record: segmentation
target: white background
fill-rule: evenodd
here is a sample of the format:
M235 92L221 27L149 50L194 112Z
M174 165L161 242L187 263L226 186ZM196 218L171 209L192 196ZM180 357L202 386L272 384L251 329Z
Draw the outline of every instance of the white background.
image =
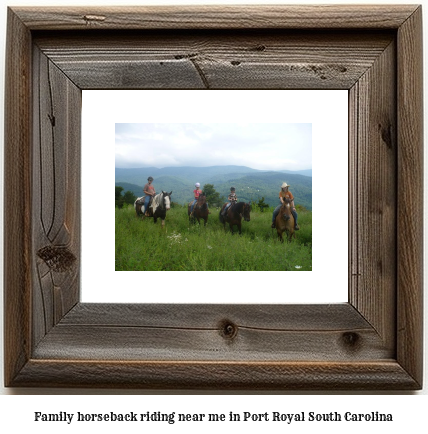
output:
M347 168L348 120L348 91L189 91L183 99L183 91L83 91L83 135L82 152L83 172L82 301L89 302L252 303L335 303L348 301L348 241L347 237L333 234L348 234L348 172ZM114 272L114 213L108 205L113 199L115 145L114 140L115 122L244 122L273 123L312 123L313 199L313 252L312 271L288 272L287 285L279 290L280 272L203 272L204 292L188 283L195 273L174 271L161 273L138 271ZM94 174L104 187L105 211L100 219L100 202L94 201L93 190L84 188L93 181ZM226 278L228 282L239 279L246 290L230 292L228 285L220 285ZM168 235L168 215L165 230ZM284 262L288 250L284 247ZM326 203L326 190L330 193ZM151 220L141 224L154 224ZM96 252L97 263L92 260ZM210 218L218 218L214 213Z
M394 422L390 424L366 423L302 425L282 425L276 426L260 424L242 425L187 425L149 426L126 427L127 432L165 432L173 430L177 432L216 432L220 429L224 432L235 432L239 429L254 432L264 430L271 432L312 432L319 429L334 432L346 430L351 433L364 431L373 432L385 429L390 432L421 431L427 426L425 415L428 402L426 393L427 389L428 375L425 367L425 387L423 391L407 395L403 393L394 393L388 396L378 393L359 394L354 392L340 394L307 394L301 393L294 396L286 391L273 393L263 396L259 393L249 396L231 392L225 395L216 391L209 391L201 396L195 396L188 392L182 396L177 396L173 390L167 395L163 392L155 392L153 396L146 396L145 391L112 391L61 389L9 389L1 388L3 381L1 371L0 378L0 424L2 432L18 431L22 428L37 432L57 432L65 427L70 432L91 432L95 429L101 429L106 432L125 428L120 425L65 425L49 424L37 425L33 422L34 411L55 412L63 411L76 412L141 411L214 412L220 413L248 411L254 412L275 411L287 412L310 411L328 412L333 411L355 411L360 412L381 411L394 413ZM116 0L77 0L73 2L47 1L34 0L30 1L17 1L9 0L8 5L105 5L123 3ZM4 78L4 51L6 20L5 1L0 10L0 77ZM201 2L167 1L162 2L151 0L150 4L212 4L220 2L207 0ZM390 4L394 1L363 1L353 0L352 3L378 3ZM262 1L234 0L235 4L262 3ZM301 4L328 3L321 1L312 0L297 2ZM143 1L126 0L126 4L149 4ZM3 148L3 123L0 123L0 143ZM428 46L425 36L424 59L428 58L426 51ZM3 336L3 322L0 321L0 335ZM428 29L427 21L425 12L424 17L424 28ZM0 100L3 101L3 87L0 87ZM3 120L3 104L0 104L0 115ZM3 165L3 153L1 148L0 160ZM348 3L350 2L331 1L330 3ZM411 1L400 1L399 3L416 3ZM282 3L273 0L264 3ZM89 394L108 395L94 397ZM424 100L427 101L426 86ZM37 397L24 395L44 395ZM0 354L1 364L4 357ZM425 300L425 312L428 310ZM424 109L425 117L428 110ZM425 77L427 69L425 64Z

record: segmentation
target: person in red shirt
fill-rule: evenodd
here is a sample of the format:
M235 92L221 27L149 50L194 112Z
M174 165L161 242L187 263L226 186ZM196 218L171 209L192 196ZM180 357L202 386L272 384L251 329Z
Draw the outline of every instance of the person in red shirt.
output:
M294 202L294 198L293 194L289 191L289 186L288 184L284 182L281 187L281 191L279 193L279 198L281 203L276 207L273 213L272 219L272 223L271 227L275 229L275 220L278 214L281 207L284 203L284 199L288 199L290 202L291 207L291 211L293 215L295 224L295 230L299 230L300 228L297 223L297 214Z
M202 193L202 190L200 188L200 183L197 182L195 185L195 189L193 192L194 196L194 200L191 206L191 216L193 216L193 211L195 204L196 204L200 194Z
M156 192L154 186L152 185L153 179L150 175L147 181L148 181L145 185L143 189L144 194L145 194L144 206L144 210L146 217L148 214L148 209L150 201L151 198L155 196Z

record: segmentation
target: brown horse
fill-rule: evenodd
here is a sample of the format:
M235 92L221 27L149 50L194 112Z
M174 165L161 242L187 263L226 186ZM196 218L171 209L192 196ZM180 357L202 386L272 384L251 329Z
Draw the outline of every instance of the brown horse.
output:
M283 242L283 233L286 232L288 236L288 241L291 241L292 237L295 237L295 233L294 229L295 225L294 218L291 211L291 201L287 199L284 199L284 203L280 209L275 221L275 228L276 226L278 236L281 242Z
M197 220L200 225L200 219L204 219L204 226L206 226L208 218L209 212L208 206L206 201L206 197L204 193L201 193L198 198L197 202L194 206L193 211L193 216L191 216L191 205L193 202L189 203L188 207L188 211L189 221L195 223L195 219Z
M241 234L241 221L243 217L245 221L250 221L250 216L251 206L249 203L240 202L233 204L229 207L225 216L222 214L224 209L227 204L223 205L219 215L220 222L225 226L228 221L230 229L233 235L233 227L235 224L238 228L239 234Z

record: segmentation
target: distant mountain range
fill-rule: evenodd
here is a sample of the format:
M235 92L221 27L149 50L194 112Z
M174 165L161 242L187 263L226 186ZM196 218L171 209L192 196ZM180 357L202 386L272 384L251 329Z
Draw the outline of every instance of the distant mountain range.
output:
M162 190L173 192L172 200L180 204L188 203L192 199L195 182L200 182L202 189L205 184L213 184L215 189L226 201L231 185L235 187L239 201L257 201L263 197L266 203L272 206L279 203L278 194L282 183L287 182L295 198L295 203L303 205L308 209L312 209L312 170L292 171L262 171L243 166L228 166L195 167L139 168L115 168L115 183L126 191L131 191L137 196L143 196L143 187L151 175L154 179L153 185L158 193Z

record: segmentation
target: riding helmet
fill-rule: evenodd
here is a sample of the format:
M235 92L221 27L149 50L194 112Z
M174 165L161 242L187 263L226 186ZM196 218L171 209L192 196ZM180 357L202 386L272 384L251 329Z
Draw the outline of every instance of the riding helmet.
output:
M195 187L199 188L200 187L200 183L196 183L195 186Z

